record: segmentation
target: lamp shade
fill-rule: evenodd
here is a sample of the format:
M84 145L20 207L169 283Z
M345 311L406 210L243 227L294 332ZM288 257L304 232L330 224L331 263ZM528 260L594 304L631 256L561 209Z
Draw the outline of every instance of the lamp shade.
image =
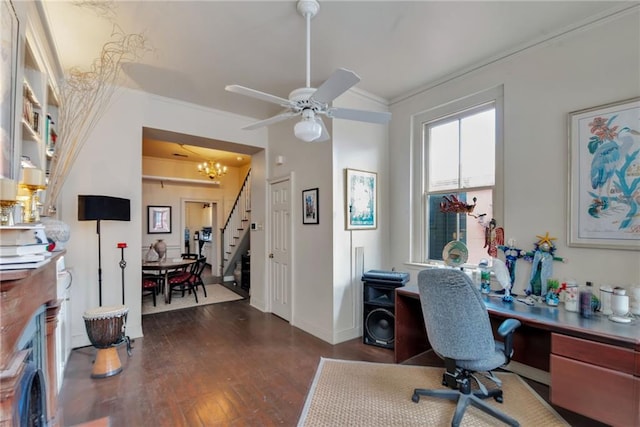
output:
M107 196L95 195L78 195L78 221L106 220L130 221L130 200L128 199Z
M322 133L322 129L321 125L314 120L314 118L304 118L294 125L294 133L296 137L306 142L310 142L315 140L319 138Z

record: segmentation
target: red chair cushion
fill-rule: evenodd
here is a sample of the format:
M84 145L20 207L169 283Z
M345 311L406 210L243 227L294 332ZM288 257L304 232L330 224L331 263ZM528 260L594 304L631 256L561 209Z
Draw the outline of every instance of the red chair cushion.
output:
M169 278L169 283L172 284L179 284L189 279L190 275L190 273L186 272L184 272Z
M143 279L142 288L145 289L150 289L155 288L157 287L157 283L155 281L148 279Z

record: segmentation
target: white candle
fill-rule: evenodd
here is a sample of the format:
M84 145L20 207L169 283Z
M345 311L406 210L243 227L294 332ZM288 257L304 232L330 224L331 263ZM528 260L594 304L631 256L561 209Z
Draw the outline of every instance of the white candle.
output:
M17 192L17 186L15 181L10 179L4 178L0 178L0 200L5 200L9 201L16 200Z
M21 183L26 185L41 186L44 184L44 175L42 170L34 168L22 168L22 178Z

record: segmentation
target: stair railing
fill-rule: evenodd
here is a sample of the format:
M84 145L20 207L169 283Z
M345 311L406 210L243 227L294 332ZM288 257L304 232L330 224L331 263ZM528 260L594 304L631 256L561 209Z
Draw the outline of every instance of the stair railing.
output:
M249 170L223 228L221 230L221 269L220 273L224 277L228 267L235 256L235 252L243 234L248 228L250 223L251 201L251 170Z

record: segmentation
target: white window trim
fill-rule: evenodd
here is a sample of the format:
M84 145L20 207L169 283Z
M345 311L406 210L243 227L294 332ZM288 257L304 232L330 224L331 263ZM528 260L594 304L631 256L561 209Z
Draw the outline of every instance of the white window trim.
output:
M503 138L504 116L503 86L501 85L466 97L451 101L411 116L412 154L411 199L410 243L410 263L422 265L427 263L425 250L426 246L426 236L425 199L427 178L425 174L426 148L422 136L425 124L470 108L490 102L495 102L496 127L495 131L496 135L495 184L493 198L493 216L499 225L504 223L504 142Z

